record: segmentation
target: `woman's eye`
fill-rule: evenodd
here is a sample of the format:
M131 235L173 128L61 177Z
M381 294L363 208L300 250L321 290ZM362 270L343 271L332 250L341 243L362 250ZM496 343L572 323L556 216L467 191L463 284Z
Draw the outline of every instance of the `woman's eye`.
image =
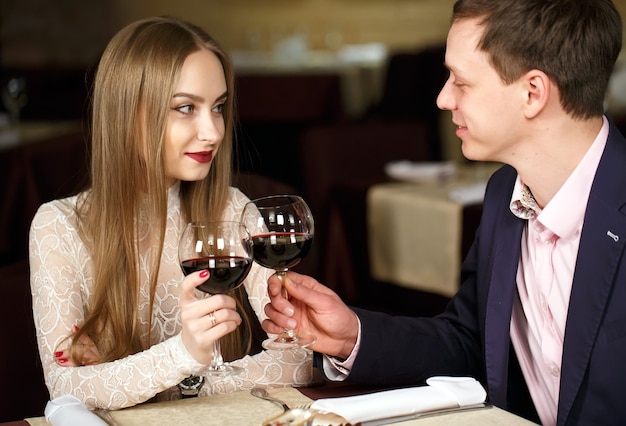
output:
M216 112L220 114L224 112L225 104L223 103L217 105L213 108L214 112Z
M175 110L180 112L184 114L188 114L192 113L194 109L193 105L181 105L183 106L176 107Z

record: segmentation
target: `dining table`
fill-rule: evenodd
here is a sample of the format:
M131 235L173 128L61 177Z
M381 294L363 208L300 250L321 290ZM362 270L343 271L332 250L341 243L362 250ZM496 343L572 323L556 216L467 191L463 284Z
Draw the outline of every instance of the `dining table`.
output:
M456 293L459 287L461 262L471 243L475 229L478 225L482 211L482 200L488 177L502 165L498 163L458 164L452 173L438 177L398 179L370 187L367 194L368 250L370 262L370 273L375 279L410 289L451 297Z
M233 393L153 403L147 403L124 409L107 412L108 423L112 425L125 426L192 424L232 426L260 426L266 421L280 415L283 411L278 405L251 395L247 389ZM494 406L488 405L486 407L447 412L438 414L425 414L410 420L378 424L385 424L411 426L464 425L471 426L507 425L516 426L532 425L534 423ZM290 387L272 388L268 389L270 395L282 400L290 407L297 407L312 403L315 399L360 394L364 392L375 392L375 389L347 383L326 382L321 385L294 388ZM44 426L49 424L43 416L4 424L2 426Z

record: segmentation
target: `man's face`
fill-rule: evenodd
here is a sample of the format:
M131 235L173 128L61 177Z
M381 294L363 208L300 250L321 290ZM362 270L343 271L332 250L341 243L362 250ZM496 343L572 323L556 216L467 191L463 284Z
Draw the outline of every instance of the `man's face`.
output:
M436 100L439 108L451 111L453 122L456 126L456 135L462 140L462 150L465 157L472 160L505 162L509 155L515 151L515 145L518 141L524 120L521 107L525 95L519 84L505 85L496 71L492 66L486 53L478 50L477 46L484 29L475 19L463 19L452 24L448 35L445 62L451 74Z

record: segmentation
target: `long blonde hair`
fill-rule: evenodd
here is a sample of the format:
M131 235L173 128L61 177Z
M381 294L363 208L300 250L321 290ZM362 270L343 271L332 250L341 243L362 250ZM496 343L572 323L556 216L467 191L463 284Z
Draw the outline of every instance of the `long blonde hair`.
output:
M217 43L199 27L172 17L155 17L138 21L127 26L114 36L101 57L94 80L91 131L92 137L91 188L78 202L79 231L89 250L93 261L93 291L85 321L78 333L88 335L96 344L102 356L101 362L118 359L148 348L150 338L144 341L140 328L138 303L139 285L138 220L141 214L151 218L151 228L158 244L150 259L150 313L153 306L166 229L168 184L166 180L163 155L167 117L172 94L183 64L188 55L201 49L213 52L223 65L229 95L223 110L225 135L207 177L198 182L180 182L181 212L185 221L220 219L225 207L231 182L234 109L234 80L232 66L227 56ZM244 350L238 333L231 333L224 343L225 353L231 348L240 356ZM78 354L77 342L79 335L74 337L71 354Z

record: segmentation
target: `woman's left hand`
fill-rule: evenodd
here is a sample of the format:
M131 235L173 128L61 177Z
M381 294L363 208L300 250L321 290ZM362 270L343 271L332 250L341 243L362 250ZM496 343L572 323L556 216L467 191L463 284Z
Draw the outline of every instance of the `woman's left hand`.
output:
M66 367L84 366L98 364L100 361L100 354L96 346L89 336L82 334L77 343L77 355L76 353L77 363L70 355L70 350L68 349L55 352L54 356L58 365ZM72 331L72 335L74 336L78 330L78 326L73 326Z

